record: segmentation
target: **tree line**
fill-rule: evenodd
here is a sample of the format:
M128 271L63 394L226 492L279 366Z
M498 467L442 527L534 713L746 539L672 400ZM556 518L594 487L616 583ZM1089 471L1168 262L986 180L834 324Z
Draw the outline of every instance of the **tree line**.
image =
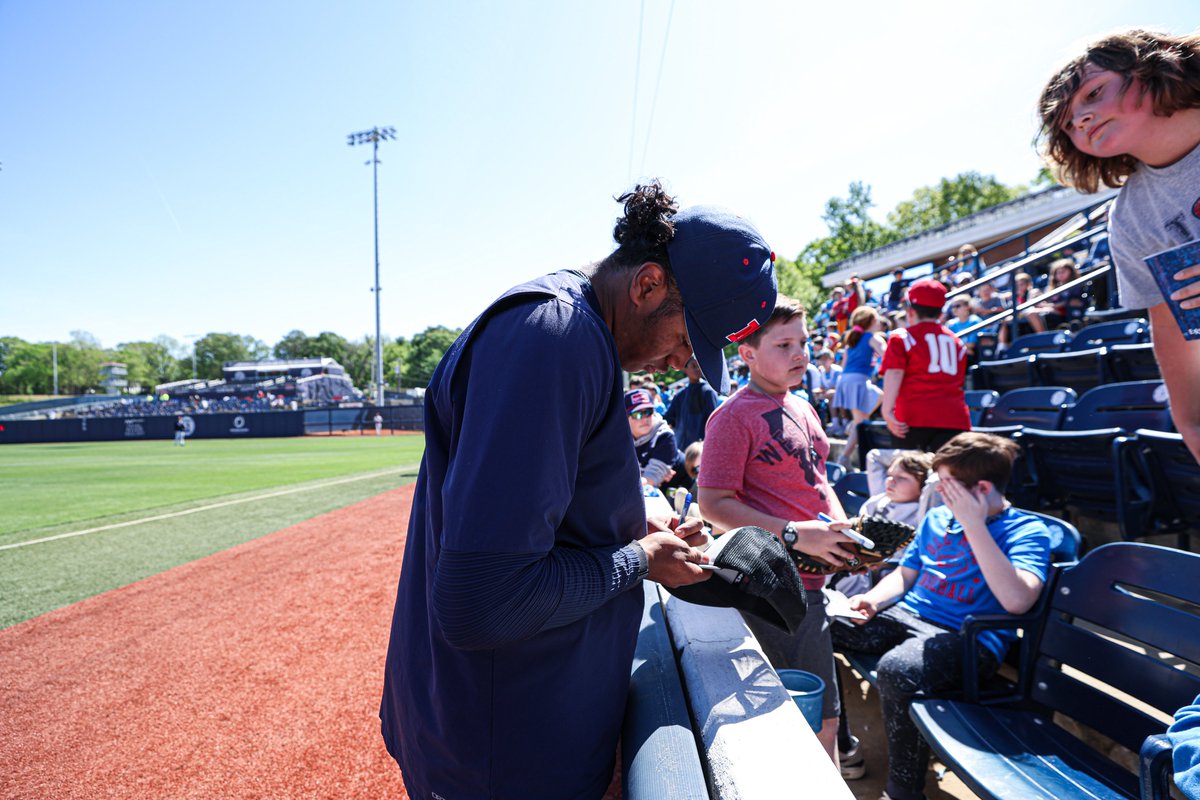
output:
M223 362L271 358L331 357L343 365L355 385L365 390L371 383L374 343L372 336L354 342L328 330L313 336L294 329L272 347L251 336L212 332L195 341L194 349L168 336L122 344L107 350L88 332L75 331L68 342L58 343L59 392L78 395L99 387L101 363L112 361L127 364L129 384L150 391L156 385L195 376L204 379L220 379ZM822 218L829 233L808 243L794 259L777 257L776 266L780 291L802 302L813 314L826 293L820 281L829 265L1029 193L1031 186L1007 186L993 177L971 171L920 188L886 214L884 223L872 218L871 187L863 182L851 182L847 196L829 198ZM396 387L395 365L401 365L401 388L425 387L442 355L462 330L433 326L407 340L403 337L383 342L384 377L389 387ZM0 338L0 394L50 394L53 384L52 343L31 343L12 336ZM1048 171L1042 170L1031 183L1036 189L1052 184ZM659 377L669 382L682 376L674 372Z
M364 390L370 385L374 355L374 338L369 336L354 342L328 330L311 337L300 330L292 330L272 347L252 336L213 332L197 339L192 347L168 336L119 344L114 348L103 348L95 337L86 331L72 331L68 342L29 342L14 336L0 336L0 394L24 395L51 394L54 383L54 357L57 349L58 385L60 395L83 394L100 388L101 365L109 361L126 364L128 384L149 393L157 385L189 378L220 379L224 362L273 358L284 359L331 357L343 366L354 384ZM434 325L408 339L401 337L383 341L384 377L389 388L396 388L396 366L401 366L400 385L404 389L425 386L446 349L462 331Z

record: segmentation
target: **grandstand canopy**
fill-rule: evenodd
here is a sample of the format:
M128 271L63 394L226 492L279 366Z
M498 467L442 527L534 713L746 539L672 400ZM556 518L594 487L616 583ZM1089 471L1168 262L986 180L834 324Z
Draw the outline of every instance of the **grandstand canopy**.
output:
M842 284L854 274L865 280L888 274L898 268L903 269L928 263L940 264L956 254L961 245L971 243L978 251L1023 231L1029 231L1031 242L1053 230L1062 219L1114 196L1118 190L1107 190L1093 194L1083 194L1066 187L1057 186L1037 191L870 251L830 265L821 283L827 288ZM984 254L988 264L995 264L1024 250L1026 245L1020 239Z

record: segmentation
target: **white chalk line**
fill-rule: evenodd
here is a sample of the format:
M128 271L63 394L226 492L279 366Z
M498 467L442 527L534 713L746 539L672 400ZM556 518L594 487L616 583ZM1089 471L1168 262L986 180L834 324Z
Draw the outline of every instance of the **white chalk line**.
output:
M0 551L35 545L110 530L169 519L229 506L318 489L399 473L413 469L418 465L414 464L395 468L373 472L347 478L339 479L221 502L179 511L132 520L20 542L0 546Z

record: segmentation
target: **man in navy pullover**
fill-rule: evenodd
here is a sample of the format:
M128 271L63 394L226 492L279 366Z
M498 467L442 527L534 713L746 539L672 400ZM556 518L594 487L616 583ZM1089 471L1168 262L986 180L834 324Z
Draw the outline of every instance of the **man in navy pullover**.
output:
M628 591L646 577L672 586L708 579L696 549L700 523L647 519L623 399L621 370L662 372L695 356L710 379L726 381L721 343L741 339L766 319L775 303L773 255L752 225L728 212L704 206L681 211L656 182L622 196L626 211L613 232L619 248L599 265L545 276L509 290L467 328L436 368L425 398L426 447L413 500L386 667L381 715L383 736L413 800L473 800L477 798L600 798L610 782L642 607L642 591Z

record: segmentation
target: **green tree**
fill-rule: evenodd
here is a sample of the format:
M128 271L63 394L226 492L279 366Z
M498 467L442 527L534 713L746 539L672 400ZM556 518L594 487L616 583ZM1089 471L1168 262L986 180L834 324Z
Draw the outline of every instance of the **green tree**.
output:
M443 326L432 326L414 336L409 344L408 353L403 365L402 379L405 387L426 387L435 369L449 347L461 333L461 329L450 329Z
M52 389L52 360L51 345L47 343L29 343L15 337L4 338L6 349L4 372L0 376L0 392L7 394L49 394Z
M76 330L71 332L71 340L58 348L59 385L62 392L68 394L82 394L99 386L100 378L100 364L112 359L112 354L102 348L98 340L88 332Z
M141 341L122 343L118 345L115 355L115 360L126 364L128 371L128 379L131 389L135 386L141 386L143 391L151 391L157 385L180 379L190 375L190 355L185 367L173 353L172 341L167 337L161 337L154 341Z
M969 170L952 178L942 178L936 185L917 188L910 199L900 202L887 216L887 220L897 239L910 236L1019 197L1029 190L1024 186L1009 187L992 176Z
M801 252L795 261L805 275L823 273L825 267L863 252L873 250L899 238L894 231L873 219L868 212L874 205L869 186L861 182L854 182L849 185L848 197L844 198L835 197L827 201L823 218L830 235L811 241Z
M195 353L198 377L202 379L217 379L222 377L224 362L264 359L269 355L270 350L264 343L250 336L245 336L229 333L210 333L195 342Z
M273 354L276 359L292 359L308 357L310 338L302 331L297 329L289 332L273 347Z

